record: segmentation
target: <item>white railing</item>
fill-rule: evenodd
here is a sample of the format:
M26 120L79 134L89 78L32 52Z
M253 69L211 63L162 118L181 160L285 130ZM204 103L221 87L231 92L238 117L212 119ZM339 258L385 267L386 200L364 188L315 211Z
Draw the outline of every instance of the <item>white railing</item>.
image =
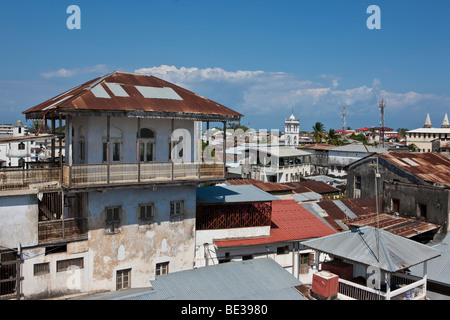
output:
M400 288L389 292L385 292L377 290L349 281L339 278L338 293L341 299L356 300L418 300L426 298L426 278L423 278L417 281L414 277L409 277L406 275L394 274L391 279L393 283L395 283L401 286Z

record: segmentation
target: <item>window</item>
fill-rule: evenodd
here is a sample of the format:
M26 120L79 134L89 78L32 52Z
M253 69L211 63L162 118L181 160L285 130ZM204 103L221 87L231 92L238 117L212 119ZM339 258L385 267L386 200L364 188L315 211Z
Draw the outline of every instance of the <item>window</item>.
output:
M419 218L426 219L427 215L427 205L425 204L418 203L417 211Z
M79 143L79 157L80 163L84 163L85 159L85 143L84 138L80 138Z
M139 220L145 222L149 222L153 220L153 204L144 204L139 206Z
M287 246L279 247L277 247L277 255L285 254L289 253L289 246L285 245Z
M164 262L162 263L157 263L156 266L156 276L167 274L169 273L169 262Z
M398 199L392 198L392 210L393 212L397 212L398 214L400 205L400 200Z
M74 266L79 268L84 268L84 259L82 258L76 258L74 259L70 259L57 261L57 272L66 271L70 269L68 268Z
M171 202L170 203L170 214L171 216L180 215L183 213L183 201L173 201Z
M355 176L355 187L353 188L358 189L360 190L361 188L361 176Z
M42 263L34 264L34 276L42 275L50 273L49 262L44 262L46 263Z
M25 150L25 144L22 142L21 141L18 145L18 150Z
M126 289L131 287L131 269L126 269L124 270L118 270L116 274L116 290Z
M110 207L106 208L106 216L105 225L107 229L112 232L118 231L120 224L121 208L122 207L118 206L116 207Z
M120 161L120 142L113 142L112 157L112 161L116 161L114 162Z
M155 141L155 134L153 130L146 128L142 128L139 132L140 143L139 146L139 151L140 161L143 162L149 162L154 161Z

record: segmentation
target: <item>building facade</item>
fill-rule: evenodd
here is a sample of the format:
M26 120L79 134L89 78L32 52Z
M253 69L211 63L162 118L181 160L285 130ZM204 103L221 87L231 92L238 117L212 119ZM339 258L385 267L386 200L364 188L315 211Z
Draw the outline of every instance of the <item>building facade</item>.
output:
M50 118L53 122L65 120L65 159L60 167L42 170L34 169L4 176L0 198L0 209L8 213L13 203L24 209L11 219L10 214L0 214L0 225L11 228L12 238L6 233L1 233L0 244L14 251L22 262L19 271L21 276L20 291L25 298L39 298L80 292L113 291L128 288L149 286L149 280L159 275L193 268L195 257L195 236L196 188L199 184L224 181L224 166L222 162L202 162L197 122L208 121L225 123L239 120L241 114L165 81L151 76L114 72L86 83L24 112L28 119ZM13 226L25 226L26 236L15 232Z
M426 120L424 124L423 128L420 128L408 131L406 132L407 144L409 146L414 145L417 152L438 152L441 145L446 145L450 140L450 126L447 113L445 115L443 121L440 128L434 128L432 125L429 114L427 114Z

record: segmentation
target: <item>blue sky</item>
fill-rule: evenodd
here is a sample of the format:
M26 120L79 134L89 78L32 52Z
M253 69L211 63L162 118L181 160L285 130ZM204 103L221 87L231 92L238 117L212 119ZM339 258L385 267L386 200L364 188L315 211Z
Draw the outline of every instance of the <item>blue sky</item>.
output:
M422 126L428 112L434 127L440 127L445 114L450 112L450 44L448 16L450 5L449 1L401 0L312 0L276 1L158 0L108 1L2 0L0 10L0 123L11 123L25 119L21 112L83 82L115 70L154 74L245 114L242 123L257 129L283 129L284 119L290 116L291 110L300 118L300 129L308 132L317 120L328 128L342 128L341 113L344 106L347 110L346 125L355 128L379 125L378 101L383 97L386 101L385 125L395 129L402 127L413 129ZM79 5L81 12L81 30L69 30L66 25L68 5ZM378 5L381 11L381 30L369 30L365 24L370 15L366 11L369 5Z

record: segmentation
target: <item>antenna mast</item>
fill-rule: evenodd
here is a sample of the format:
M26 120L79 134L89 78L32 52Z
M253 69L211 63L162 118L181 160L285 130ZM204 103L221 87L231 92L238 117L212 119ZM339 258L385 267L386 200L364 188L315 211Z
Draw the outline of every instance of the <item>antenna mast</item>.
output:
M346 107L344 107L342 113L342 120L343 128L342 126L343 137L345 136L346 132L345 130L346 126Z
M380 143L383 149L384 147L385 132L384 117L384 111L386 104L384 100L383 99L379 102L380 116L380 131L379 129L380 137Z

